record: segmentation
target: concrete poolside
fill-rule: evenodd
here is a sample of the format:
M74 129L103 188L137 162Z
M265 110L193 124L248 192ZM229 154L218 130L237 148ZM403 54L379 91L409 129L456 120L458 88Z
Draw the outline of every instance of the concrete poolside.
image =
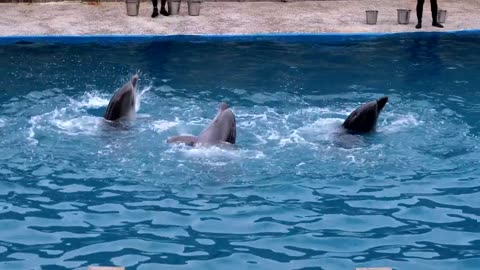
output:
M139 16L133 17L126 16L125 2L102 2L95 5L77 2L59 2L26 4L22 3L0 3L0 36L17 35L74 35L97 34L233 34L278 33L369 32L400 32L417 31L414 27L416 20L415 6L416 0L389 1L381 0L347 0L345 1L311 1L289 2L206 2L202 3L201 15L197 17L187 15L187 3L182 1L180 16L150 18L152 7L150 2L141 2ZM424 7L424 27L421 31L446 31L472 29L480 29L480 0L439 0L439 8L448 10L445 28L439 29L431 26L430 4L427 0ZM409 26L397 24L397 12L398 8L407 8L412 10ZM378 9L379 13L377 25L366 25L365 13L366 9Z

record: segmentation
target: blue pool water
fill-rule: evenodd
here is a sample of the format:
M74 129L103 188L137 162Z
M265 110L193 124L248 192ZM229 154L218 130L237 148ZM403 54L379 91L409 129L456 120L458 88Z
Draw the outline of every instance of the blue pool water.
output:
M41 42L0 45L0 269L85 269L89 265L123 265L130 269L350 269L363 266L389 266L398 269L478 269L480 264L480 35L403 35L360 40L315 38L301 39L223 40L219 39L169 40L128 43L90 43L68 44ZM167 137L182 133L198 134L215 114L220 101L228 101L237 118L237 149L196 149L165 144ZM112 94L139 68L141 72L140 90L143 94L136 121L126 129L104 128L101 117ZM366 136L338 137L338 127L353 108L386 94L391 98L379 118L377 133Z

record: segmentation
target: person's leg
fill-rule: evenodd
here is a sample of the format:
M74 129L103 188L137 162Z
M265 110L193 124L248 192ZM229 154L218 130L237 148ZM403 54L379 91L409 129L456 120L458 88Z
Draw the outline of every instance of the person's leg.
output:
M157 17L159 14L157 6L158 6L158 0L152 0L153 10L153 12L151 16L153 18Z
M417 16L418 24L417 22L416 28L419 29L422 27L422 20L423 10L424 0L417 0L417 4L416 8Z
M439 24L437 20L438 9L437 0L430 0L431 4L432 22L432 26L439 27L439 28L443 28L443 25Z
M160 13L165 16L169 16L169 14L165 7L166 5L166 0L161 0L161 9Z

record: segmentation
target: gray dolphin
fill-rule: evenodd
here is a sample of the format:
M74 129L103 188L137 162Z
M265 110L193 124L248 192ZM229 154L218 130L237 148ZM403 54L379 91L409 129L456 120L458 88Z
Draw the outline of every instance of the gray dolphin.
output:
M135 109L136 99L136 90L138 78L138 73L137 75L132 76L130 80L117 90L111 99L105 112L103 117L107 120L114 121L124 118L130 119L134 119L136 115Z
M183 143L192 146L202 145L223 144L221 143L235 144L236 140L236 122L234 114L225 102L220 104L219 110L217 114L210 124L202 131L198 137L189 135L185 135L175 136L168 139L166 143Z
M365 133L370 132L375 130L378 117L381 111L384 107L388 101L388 97L385 96L377 100L370 102L364 104L355 110L347 117L342 126L349 131L355 133Z

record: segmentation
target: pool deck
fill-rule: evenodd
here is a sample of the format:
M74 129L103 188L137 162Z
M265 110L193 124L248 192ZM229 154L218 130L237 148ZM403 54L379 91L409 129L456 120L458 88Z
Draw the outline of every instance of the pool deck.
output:
M200 16L188 16L186 2L182 2L180 15L167 17L161 16L154 19L150 17L152 7L150 2L141 2L139 16L134 17L126 16L125 2L103 2L99 3L63 2L37 3L30 4L20 3L0 3L1 16L0 23L0 36L43 35L58 35L153 34L171 35L182 34L249 34L294 33L373 33L418 32L414 27L416 21L415 0L388 1L384 0L349 0L345 1L306 1L284 2L203 2ZM447 19L442 30L431 26L430 4L427 0L424 7L424 27L421 31L447 31L480 29L480 0L439 0L439 9L447 9ZM407 8L412 10L409 25L398 25L397 20L397 12L398 8ZM378 23L374 25L366 25L365 9L379 9Z

